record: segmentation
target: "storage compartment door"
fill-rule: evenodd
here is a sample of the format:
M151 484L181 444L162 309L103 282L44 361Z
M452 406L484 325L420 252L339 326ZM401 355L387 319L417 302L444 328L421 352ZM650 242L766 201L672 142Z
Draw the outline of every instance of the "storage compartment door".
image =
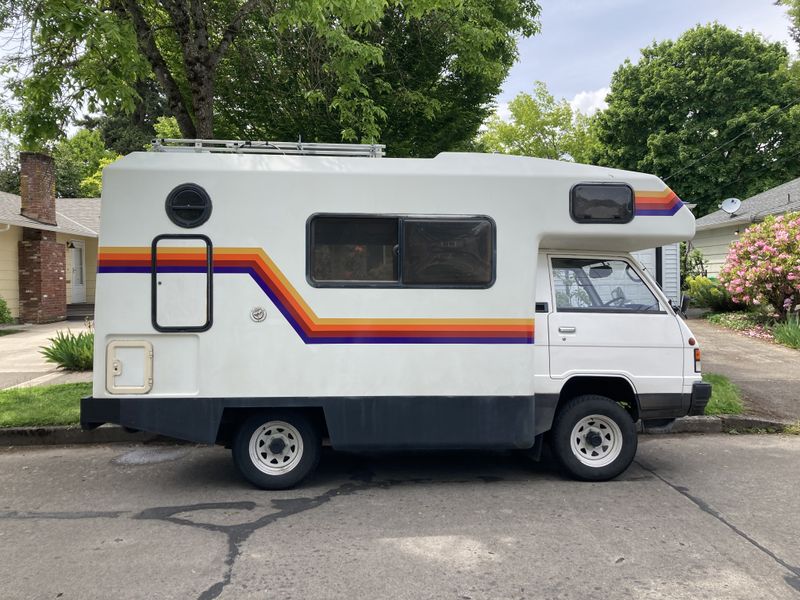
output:
M152 318L154 328L159 331L206 331L212 324L212 248L210 240L204 236L158 236L153 242L152 255Z
M106 368L106 387L108 392L112 394L146 394L152 389L153 381L153 348L150 342L137 340L112 341L107 345Z

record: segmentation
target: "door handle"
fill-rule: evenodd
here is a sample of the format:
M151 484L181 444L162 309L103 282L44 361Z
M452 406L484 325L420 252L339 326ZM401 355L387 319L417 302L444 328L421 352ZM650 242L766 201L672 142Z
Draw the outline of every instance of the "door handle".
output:
M558 329L559 333L576 333L576 327L572 326L560 326Z

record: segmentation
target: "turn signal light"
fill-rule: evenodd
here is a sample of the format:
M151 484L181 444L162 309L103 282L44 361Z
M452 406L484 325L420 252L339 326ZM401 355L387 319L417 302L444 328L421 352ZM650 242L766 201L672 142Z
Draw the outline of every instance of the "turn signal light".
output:
M701 351L699 348L695 348L694 351L695 372L699 373L700 371L701 373Z

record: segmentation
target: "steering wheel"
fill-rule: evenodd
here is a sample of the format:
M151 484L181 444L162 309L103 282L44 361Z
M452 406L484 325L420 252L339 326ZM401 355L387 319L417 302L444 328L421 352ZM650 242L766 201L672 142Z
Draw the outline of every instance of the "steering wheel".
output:
M612 299L607 302L603 303L603 306L621 306L625 304L626 298L625 294L621 287L616 287L612 292Z

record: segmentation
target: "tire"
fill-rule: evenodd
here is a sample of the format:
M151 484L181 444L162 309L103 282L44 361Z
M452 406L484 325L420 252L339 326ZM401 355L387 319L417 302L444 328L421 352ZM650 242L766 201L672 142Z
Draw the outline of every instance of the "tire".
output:
M295 486L313 472L319 462L321 447L321 442L319 434L314 426L306 416L299 412L287 410L272 410L258 413L246 418L238 427L232 445L232 454L234 463L245 479L257 487L268 490L283 490Z
M615 478L627 469L635 457L638 441L635 424L628 412L612 399L597 395L582 395L571 400L557 413L550 436L551 448L562 469L571 477L585 481L605 481Z

